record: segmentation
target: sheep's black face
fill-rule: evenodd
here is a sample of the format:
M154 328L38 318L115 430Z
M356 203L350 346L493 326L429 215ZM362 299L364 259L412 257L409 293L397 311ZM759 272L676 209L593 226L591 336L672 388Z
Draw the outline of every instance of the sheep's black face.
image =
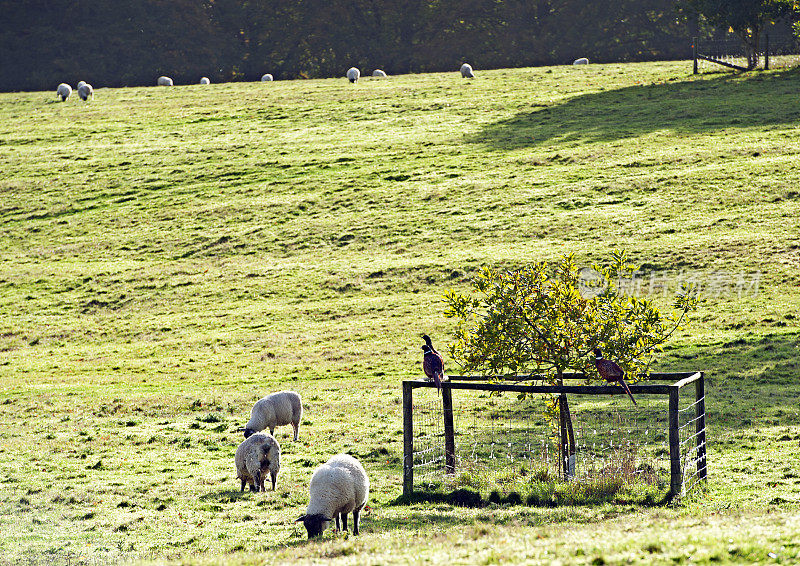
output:
M244 431L244 436L246 439L255 434L255 433L256 432L251 429L246 428Z
M321 536L331 519L328 518L321 514L314 515L305 515L302 520L307 530L308 536L309 539Z

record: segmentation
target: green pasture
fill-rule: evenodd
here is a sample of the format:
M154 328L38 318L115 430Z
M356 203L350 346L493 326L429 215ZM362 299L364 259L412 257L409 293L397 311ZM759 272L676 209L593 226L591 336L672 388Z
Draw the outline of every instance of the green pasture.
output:
M800 563L800 71L691 75L690 61L478 71L473 81L451 73L361 79L355 86L342 79L111 89L96 85L94 101L57 103L54 91L0 94L0 562L14 564L99 564L128 562L198 564L334 563L339 564L736 564ZM464 289L480 265L509 266L574 253L580 266L603 260L615 249L627 249L643 270L634 290L654 296L667 310L679 280L700 283L701 305L652 369L707 372L709 489L676 507L612 501L550 506L499 504L465 508L433 501L402 504L401 380L421 376L421 333L425 331L444 352L453 328L440 297L449 288ZM239 494L232 458L254 400L284 387L298 390L306 401L299 442L291 442L291 426L277 429L284 461L276 492ZM308 481L315 467L342 450L358 456L371 476L370 506L359 537L331 532L311 543L296 520L308 503Z

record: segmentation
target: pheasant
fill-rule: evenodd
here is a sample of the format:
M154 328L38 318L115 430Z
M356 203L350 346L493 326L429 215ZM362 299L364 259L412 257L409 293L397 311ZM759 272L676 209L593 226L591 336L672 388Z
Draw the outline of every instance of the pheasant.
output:
M443 358L435 349L432 344L430 337L426 335L423 335L426 345L422 347L424 353L423 364L423 369L427 377L436 383L437 390L441 391L441 382L444 377L443 364Z
M614 361L603 359L601 350L595 347L594 351L595 357L595 365L601 377L610 383L618 382L629 396L635 406L637 404L627 384L624 380L625 372Z

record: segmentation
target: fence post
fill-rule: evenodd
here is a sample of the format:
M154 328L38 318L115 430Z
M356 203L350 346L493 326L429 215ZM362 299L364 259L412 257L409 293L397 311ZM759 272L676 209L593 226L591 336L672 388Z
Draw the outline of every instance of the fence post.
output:
M680 461L679 428L678 408L679 400L679 387L671 387L669 395L669 445L670 467L670 486L669 499L673 499L680 495L682 480L681 476Z
M571 480L575 475L576 469L576 452L573 427L571 414L568 403L567 396L565 393L561 393L558 400L559 408L559 417L561 469L565 480Z
M443 416L444 424L445 458L445 474L455 474L455 450L454 427L452 399L452 390L449 382L442 382L442 389Z
M706 436L704 388L704 375L702 371L700 378L695 382L696 392L696 430L697 464L698 480L707 481L706 446Z
M765 70L769 70L769 34L765 34L765 43L764 50L765 64L764 68Z
M413 404L413 390L411 382L407 381L403 381L403 438L404 442L403 455L403 496L411 496L413 492Z
M698 74L698 63L697 54L698 50L697 47L697 43L698 37L693 37L692 41L693 55L693 74Z

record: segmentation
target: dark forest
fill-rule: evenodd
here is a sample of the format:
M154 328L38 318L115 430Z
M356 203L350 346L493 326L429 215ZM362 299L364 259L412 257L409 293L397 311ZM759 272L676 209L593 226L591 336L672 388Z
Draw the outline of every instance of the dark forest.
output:
M465 60L478 69L571 63L577 57L587 57L593 62L639 61L689 58L691 38L697 31L697 18L671 2L660 0L410 0L300 0L292 2L257 0L73 0L67 3L38 0L1 0L0 5L0 90L48 90L63 81L85 80L97 86L153 85L158 75L170 75L177 84L194 83L203 75L214 81L257 80L264 73L271 73L278 79L342 76L348 67L357 66L366 71L379 67L392 74L454 70Z

